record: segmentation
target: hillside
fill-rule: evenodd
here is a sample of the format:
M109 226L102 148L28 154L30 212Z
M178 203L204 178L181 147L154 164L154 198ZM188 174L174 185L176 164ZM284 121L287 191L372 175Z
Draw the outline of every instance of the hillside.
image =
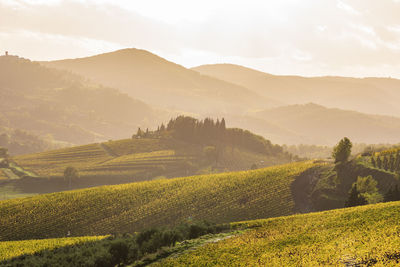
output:
M183 176L253 169L291 162L298 159L283 151L282 147L273 144L268 140L244 130L225 128L225 119L215 121L211 119L199 120L184 116L180 116L170 120L166 127L163 123L154 131L149 130L143 131L139 128L138 132L129 139L125 139L72 147L32 154L16 156L11 158L9 168L0 166L1 187L12 186L20 193L48 193L66 190L103 185L117 184L162 178L181 177ZM64 172L68 166L77 170L78 176L70 179L64 179ZM15 191L3 194L3 198L8 195L15 195Z
M348 136L352 140L357 143L377 144L378 143L398 143L400 139L399 135L400 131L400 118L387 116L366 114L348 110L344 110L333 108L328 108L315 104L310 103L303 105L293 105L275 108L251 113L251 115L268 122L272 124L278 125L289 132L296 133L296 143L310 144L331 145L344 136ZM274 139L277 143L288 141L284 136L279 139ZM265 129L261 134L268 136L269 132Z
M400 202L395 202L386 203L324 212L254 221L241 222L233 225L239 228L249 229L243 233L217 242L209 243L194 250L190 250L186 253L176 255L151 266L243 266L328 266L398 266L400 257L399 245L398 222L400 218Z
M72 236L87 235L95 235L136 231L153 226L171 225L182 222L187 219L212 221L218 223L272 217L293 214L295 206L291 190L291 185L298 175L311 168L320 164L310 162L302 162L250 171L238 172L170 179L165 179L121 185L109 186L41 195L32 197L0 201L0 240L14 240L59 237L64 237L69 230Z
M203 65L192 69L202 74L211 76L243 86L261 95L270 97L287 104L305 104L311 102L325 106L358 111L363 113L388 115L393 116L400 116L400 106L397 104L400 100L400 80L388 78L364 78L332 77L316 77L282 76L272 75L252 69L237 65L229 64L217 64L213 65Z
M0 56L0 97L2 104L0 108L0 126L15 129L25 130L40 136L50 136L55 140L78 144L82 144L126 136L131 134L131 131L139 126L153 126L157 124L158 119L163 116L144 103L129 97L114 89L89 84L82 78L67 72L48 68L25 59L14 56Z
M267 107L276 106L276 102L264 96L260 96L244 87L203 75L179 65L175 64L144 50L134 49L125 49L85 58L71 59L40 63L47 66L68 70L91 79L92 81L119 89L133 97L138 98L150 104L168 108L200 113L209 112L213 113L222 111L238 113L238 109L243 110L253 107Z

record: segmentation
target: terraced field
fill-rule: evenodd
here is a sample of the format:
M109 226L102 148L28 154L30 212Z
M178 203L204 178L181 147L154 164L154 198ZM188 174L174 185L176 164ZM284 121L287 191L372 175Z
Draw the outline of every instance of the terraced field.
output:
M115 141L99 144L93 144L46 152L36 154L19 156L13 160L25 169L42 177L61 177L66 167L72 166L78 169L81 178L99 176L112 178L114 176L142 176L146 173L148 177L155 176L159 173L164 173L170 176L182 168L182 164L186 161L194 159L194 156L183 153L178 154L179 146L157 139L141 139L135 140L127 139L125 140Z
M181 255L175 256L157 263L151 266L400 266L400 228L399 224L400 218L400 202L390 202L353 208L334 210L324 212L244 222L232 224L236 227L250 229L240 235L214 243L210 243Z
M172 225L188 219L204 219L218 223L272 217L293 214L294 203L291 190L291 185L295 178L307 169L321 165L313 162L301 162L251 171L236 172L180 178L166 179L112 186L108 186L42 195L26 198L0 201L0 240L14 240L59 237L65 236L68 231L74 236L85 235L100 235L105 234L137 231L151 226Z
M71 237L67 238L47 239L32 240L14 241L10 241L0 242L0 262L23 255L28 255L32 254L37 253L43 250L50 250L61 247L72 245L81 244L86 242L97 241L102 239L107 236L86 236L84 237Z

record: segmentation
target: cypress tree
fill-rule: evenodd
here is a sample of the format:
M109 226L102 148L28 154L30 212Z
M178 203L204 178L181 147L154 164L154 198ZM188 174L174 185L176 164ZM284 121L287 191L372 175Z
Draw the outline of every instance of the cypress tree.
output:
M387 157L385 155L383 161L382 165L383 169L388 170L389 168L389 162Z
M392 153L389 158L388 167L389 170L393 172L395 168L395 159Z
M376 167L376 162L374 157L372 155L371 160L371 164L374 166L372 167Z
M376 162L377 167L380 169L382 169L382 161L380 156L378 156Z

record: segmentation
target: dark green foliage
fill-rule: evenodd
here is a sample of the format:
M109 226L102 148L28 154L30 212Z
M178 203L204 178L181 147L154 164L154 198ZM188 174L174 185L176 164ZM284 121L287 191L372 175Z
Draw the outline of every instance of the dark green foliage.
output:
M384 156L382 165L383 169L388 170L389 168L389 161L387 157L385 156Z
M363 197L357 189L357 185L353 185L350 191L349 196L346 202L345 203L345 207L352 207L357 206L364 205L368 204L367 200Z
M395 187L390 187L386 194L385 193L384 200L385 202L392 201L399 201L400 199L400 192L398 186L399 185L395 185Z
M112 243L109 249L109 253L111 254L112 261L114 265L117 264L125 263L127 260L128 258L129 248L128 243L121 240L119 240Z
M371 163L373 166L374 167L378 166L377 165L374 157L371 157Z
M333 159L334 157L335 163L346 163L348 160L351 153L352 144L350 140L346 137L343 138L343 139L339 141L339 142L334 148L332 154Z
M253 163L255 164L252 164L251 169L252 170L258 169L258 168L257 164Z
M376 162L377 167L380 169L382 169L382 161L380 156L378 156Z
M203 120L198 120L194 118L185 116L178 116L178 117L169 121L166 129L170 135L180 140L205 145L224 146L228 145L234 147L239 147L258 153L269 155L274 155L281 154L287 157L291 157L288 153L283 151L282 147L278 145L273 145L270 141L265 139L246 130L235 128L226 128L225 119L215 121L211 118L207 118ZM153 132L149 133L149 136L162 136L161 130L161 126L159 132Z
M231 228L227 225L217 225L206 222L193 222L191 223L183 223L170 229L166 228L154 228L146 230L134 235L125 234L124 236L112 237L99 241L73 245L50 250L42 251L33 255L28 255L22 256L0 263L1 266L89 266L98 267L121 266L140 260L150 253L154 253L158 251L163 247L175 246L176 242L196 238L209 233L215 234Z

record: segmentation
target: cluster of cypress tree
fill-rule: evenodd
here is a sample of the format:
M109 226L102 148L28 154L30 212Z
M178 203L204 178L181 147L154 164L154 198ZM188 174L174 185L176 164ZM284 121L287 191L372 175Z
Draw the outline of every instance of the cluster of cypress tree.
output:
M371 162L374 167L388 171L395 172L399 172L400 174L400 150L395 153L392 153L388 155L378 156L375 158L373 155L371 158Z
M139 128L138 132L134 137L140 137L144 138L149 137L171 136L177 139L193 143L208 145L213 145L217 147L228 145L234 147L239 147L247 149L251 151L268 155L274 155L286 153L288 157L290 155L284 151L282 147L278 145L273 145L272 143L261 136L256 135L248 131L237 128L226 128L225 118L215 120L208 118L200 120L187 116L178 116L178 117L169 121L167 125L161 124L156 131L143 131Z
M225 119L218 120L214 121L212 118L207 118L203 120L198 120L191 117L184 116L180 116L175 119L170 120L166 128L167 130L171 132L174 137L190 142L208 145L228 145L234 147L240 147L256 152L269 155L276 155L284 152L282 147L278 145L273 145L272 143L261 136L256 135L246 130L235 128L226 128Z

